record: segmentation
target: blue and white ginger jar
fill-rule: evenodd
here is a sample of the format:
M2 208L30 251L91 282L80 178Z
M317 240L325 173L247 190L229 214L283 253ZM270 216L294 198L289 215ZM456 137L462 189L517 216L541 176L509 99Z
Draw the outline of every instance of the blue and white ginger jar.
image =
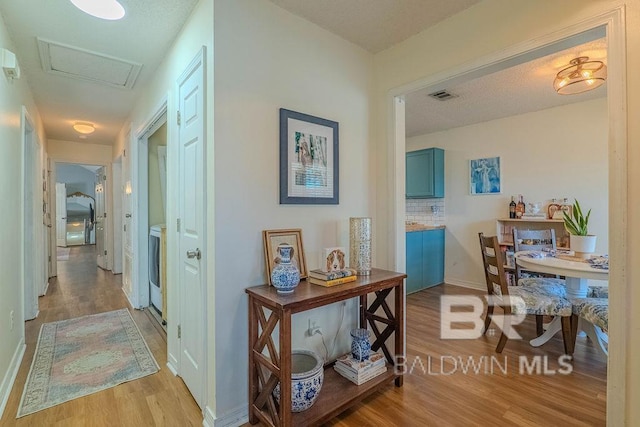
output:
M356 329L352 329L350 333L351 337L352 337L351 346L352 357L357 360L361 361L368 360L371 350L371 345L369 339L370 335L370 331L361 327Z
M292 246L283 244L278 246L278 258L271 274L271 281L279 294L285 294L292 293L294 289L300 282L300 272L297 266L292 262L293 250L294 250Z

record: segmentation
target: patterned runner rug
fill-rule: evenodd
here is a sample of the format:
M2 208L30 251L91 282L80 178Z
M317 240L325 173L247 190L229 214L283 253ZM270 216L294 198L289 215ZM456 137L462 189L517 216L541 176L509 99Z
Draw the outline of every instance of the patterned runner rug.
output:
M54 406L58 404L158 372L159 367L131 316L127 308L114 311L50 323L46 323L42 325L35 354L25 386L19 408L17 418Z

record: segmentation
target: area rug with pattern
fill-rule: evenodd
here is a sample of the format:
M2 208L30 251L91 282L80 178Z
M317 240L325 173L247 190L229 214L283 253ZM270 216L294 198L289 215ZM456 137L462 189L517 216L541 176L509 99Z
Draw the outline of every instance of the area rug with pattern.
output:
M58 404L158 372L159 367L127 308L119 310L50 323L42 324L35 354L23 393L17 415L18 418Z

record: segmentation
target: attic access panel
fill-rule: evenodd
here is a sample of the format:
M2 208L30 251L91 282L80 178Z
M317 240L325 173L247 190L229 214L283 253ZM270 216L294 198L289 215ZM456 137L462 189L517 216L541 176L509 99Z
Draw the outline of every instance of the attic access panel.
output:
M143 65L141 64L117 58L107 55L39 38L37 38L39 52L42 66L45 72L114 87L132 89Z

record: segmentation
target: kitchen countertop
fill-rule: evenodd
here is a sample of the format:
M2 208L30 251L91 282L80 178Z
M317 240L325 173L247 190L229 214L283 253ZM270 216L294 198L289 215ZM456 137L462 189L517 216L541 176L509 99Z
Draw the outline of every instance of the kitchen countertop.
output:
M444 225L436 225L414 224L406 224L406 232L411 232L424 231L441 229L445 229L447 227Z

